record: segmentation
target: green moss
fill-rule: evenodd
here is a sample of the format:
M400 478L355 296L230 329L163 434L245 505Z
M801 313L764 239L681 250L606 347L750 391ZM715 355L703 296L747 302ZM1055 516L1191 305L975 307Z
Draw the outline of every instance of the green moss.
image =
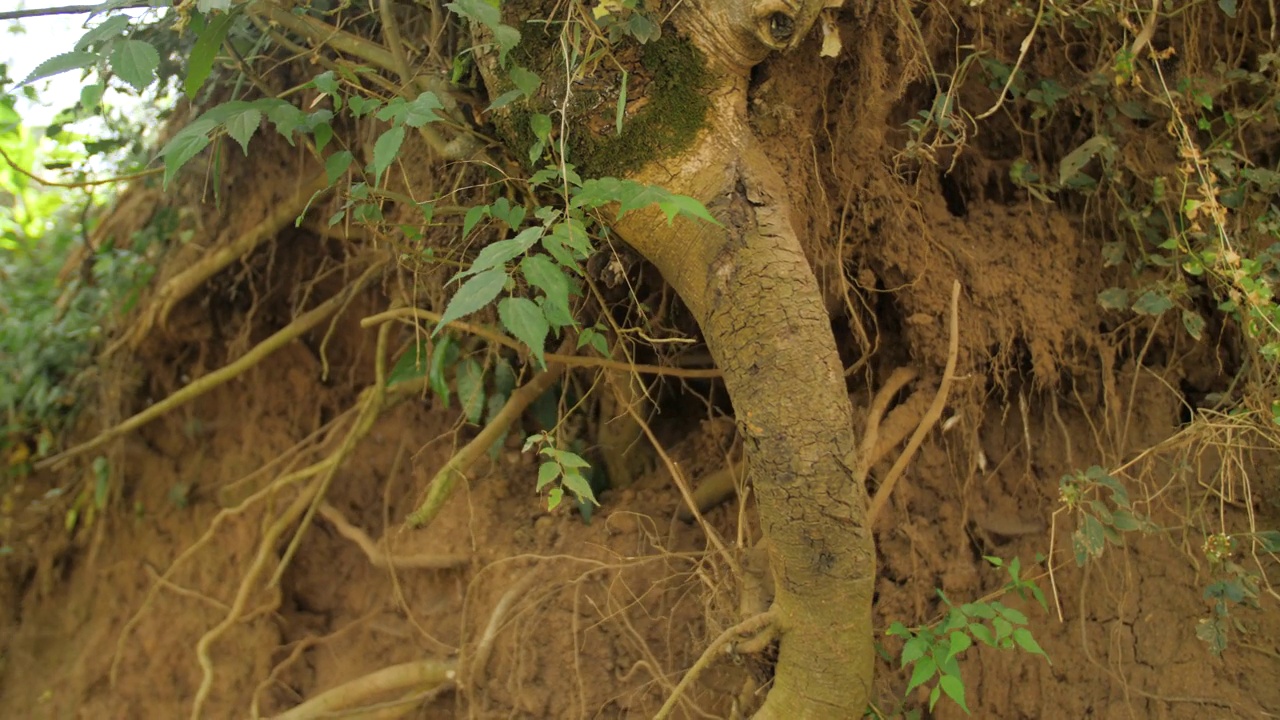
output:
M595 136L587 131L570 137L570 159L585 177L622 176L654 160L669 157L689 147L704 123L709 103L704 91L708 83L705 61L700 52L686 40L669 31L660 39L643 47L642 64L652 80L646 91L649 101L634 117L625 119L621 135Z

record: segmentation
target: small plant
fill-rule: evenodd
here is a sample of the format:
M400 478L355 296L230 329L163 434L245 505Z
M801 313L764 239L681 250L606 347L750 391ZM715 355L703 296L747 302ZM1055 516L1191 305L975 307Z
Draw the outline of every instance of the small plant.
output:
M1026 625L1028 620L1025 614L994 599L956 605L939 589L936 593L949 610L944 619L935 625L911 629L899 622L891 624L885 635L902 638L905 642L900 655L901 667L913 666L906 693L934 681L929 698L929 710L933 710L943 693L959 705L966 713L970 713L965 697L965 686L960 670L959 659L976 641L990 647L1008 650L1017 648L1051 662ZM996 595L1012 592L1024 598L1033 597L1043 608L1047 608L1045 596L1035 583L1021 576L1020 560L1016 557L1007 563L999 557L985 557L993 567L1005 569L1010 579Z
M1060 479L1059 497L1064 509L1077 516L1077 528L1071 537L1076 563L1082 565L1091 558L1099 558L1108 543L1119 546L1122 542L1121 533L1138 530L1149 531L1155 528L1148 518L1134 511L1127 490L1121 482L1097 465L1065 476ZM1103 492L1109 492L1109 503L1101 497Z

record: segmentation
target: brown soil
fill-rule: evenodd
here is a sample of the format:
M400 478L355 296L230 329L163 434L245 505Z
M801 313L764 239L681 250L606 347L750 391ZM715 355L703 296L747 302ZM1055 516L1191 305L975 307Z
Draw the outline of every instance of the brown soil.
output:
M922 105L919 63L898 20L878 10L847 14L844 58L814 67L815 51L773 61L760 76L757 127L794 190L795 213L827 292L838 339L850 365L867 358L849 384L855 407L865 407L878 384L899 364L921 369L917 390L930 394L947 356L947 301L952 278L963 282L960 371L945 417L957 419L930 434L876 528L880 564L876 627L932 622L944 609L935 588L957 602L980 599L1005 581L981 556L1020 557L1049 597L1049 609L1014 599L1053 664L1023 653L974 648L961 663L975 716L998 718L1244 718L1280 715L1280 620L1274 595L1262 594L1262 610L1233 609L1241 628L1226 653L1215 657L1196 637L1197 622L1210 614L1202 591L1214 579L1200 549L1219 502L1214 489L1233 491L1220 516L1233 528L1280 528L1279 454L1269 449L1223 450L1219 426L1183 423L1186 386L1206 393L1231 381L1220 348L1192 342L1166 322L1118 323L1094 299L1111 282L1101 263L1103 237L1067 208L1040 204L986 183L1002 156L999 130L973 141L951 175L931 167L902 173L900 123ZM420 531L403 527L435 471L477 431L434 399L406 402L382 417L333 479L327 503L399 558L464 559L457 568L381 570L325 516L316 517L276 587L255 586L244 614L210 649L214 683L204 718L268 717L328 689L391 665L426 658L459 660L458 683L422 698L413 718L650 718L713 637L737 621L737 581L698 527L675 520L681 501L665 468L605 497L593 523L565 510L549 513L533 491L537 466L514 442L477 466L437 520ZM337 444L359 392L373 381L373 335L357 321L386 308L386 291L362 294L340 317L244 376L117 443L109 454L117 489L110 511L68 534L62 526L67 499L41 497L51 486L77 491L89 468L33 477L3 540L17 549L0 564L0 701L7 718L186 718L201 678L196 643L225 618L276 508L258 504L211 527L224 502L322 457ZM104 363L101 414L84 419L85 437L221 366L342 286L353 250L339 238L291 229L216 280L133 355ZM1058 478L1091 465L1113 468L1132 460L1117 476L1161 530L1132 534L1081 569L1072 560L1073 517L1059 510ZM686 476L697 478L720 467L732 452L732 424L698 396L708 385L668 383L655 429ZM251 169L229 170L220 212L207 207L198 226L210 242L253 225L279 198L263 193L259 169L273 168L269 186L285 195L301 160L282 145ZM720 661L694 685L678 717L732 717L768 675L767 663L753 657ZM731 546L757 536L750 504L713 510L707 520ZM895 709L908 675L882 661L876 694L886 715ZM1022 37L990 31L1009 56ZM1053 577L1034 562L1037 552L1052 556ZM1274 558L1261 557L1257 570L1280 574ZM937 718L965 716L943 700ZM291 535L267 557L274 568ZM938 20L925 17L923 34L931 38ZM184 248L170 268L191 262Z

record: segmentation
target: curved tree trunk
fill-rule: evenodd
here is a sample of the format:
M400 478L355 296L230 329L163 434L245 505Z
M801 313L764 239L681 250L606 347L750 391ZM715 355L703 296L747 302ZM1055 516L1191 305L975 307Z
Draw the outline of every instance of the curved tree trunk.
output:
M874 542L865 522L866 492L852 480L854 441L849 403L831 326L817 284L790 220L790 209L781 179L757 147L746 123L747 88L751 59L758 60L763 50L755 39L758 28L778 27L767 19L788 6L773 2L763 23L748 24L761 15L754 7L690 8L675 19L706 54L717 79L712 111L695 147L680 157L651 165L636 178L701 199L724 226L681 220L669 225L656 212L630 215L615 227L622 238L653 262L696 317L725 380L745 444L776 587L773 609L781 642L774 684L757 718L857 718L867 707L873 668L871 605L875 572ZM816 14L794 18L797 42Z

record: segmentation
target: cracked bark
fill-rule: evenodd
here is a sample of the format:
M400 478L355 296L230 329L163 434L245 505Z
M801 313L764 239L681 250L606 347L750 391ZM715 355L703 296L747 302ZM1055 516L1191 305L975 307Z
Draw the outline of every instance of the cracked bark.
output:
M679 220L669 226L656 212L630 215L615 227L622 238L653 262L695 315L723 375L745 444L777 593L773 604L781 642L774 684L756 718L858 718L868 705L873 667L871 608L875 571L874 542L865 522L866 490L853 482L854 437L849 404L835 343L816 280L790 221L790 208L781 178L757 147L747 124L747 90L750 68L770 51L791 49L809 28L822 6L766 1L684 5L673 20L705 53L716 79L709 122L691 151L646 167L636 178L704 201L724 227Z

